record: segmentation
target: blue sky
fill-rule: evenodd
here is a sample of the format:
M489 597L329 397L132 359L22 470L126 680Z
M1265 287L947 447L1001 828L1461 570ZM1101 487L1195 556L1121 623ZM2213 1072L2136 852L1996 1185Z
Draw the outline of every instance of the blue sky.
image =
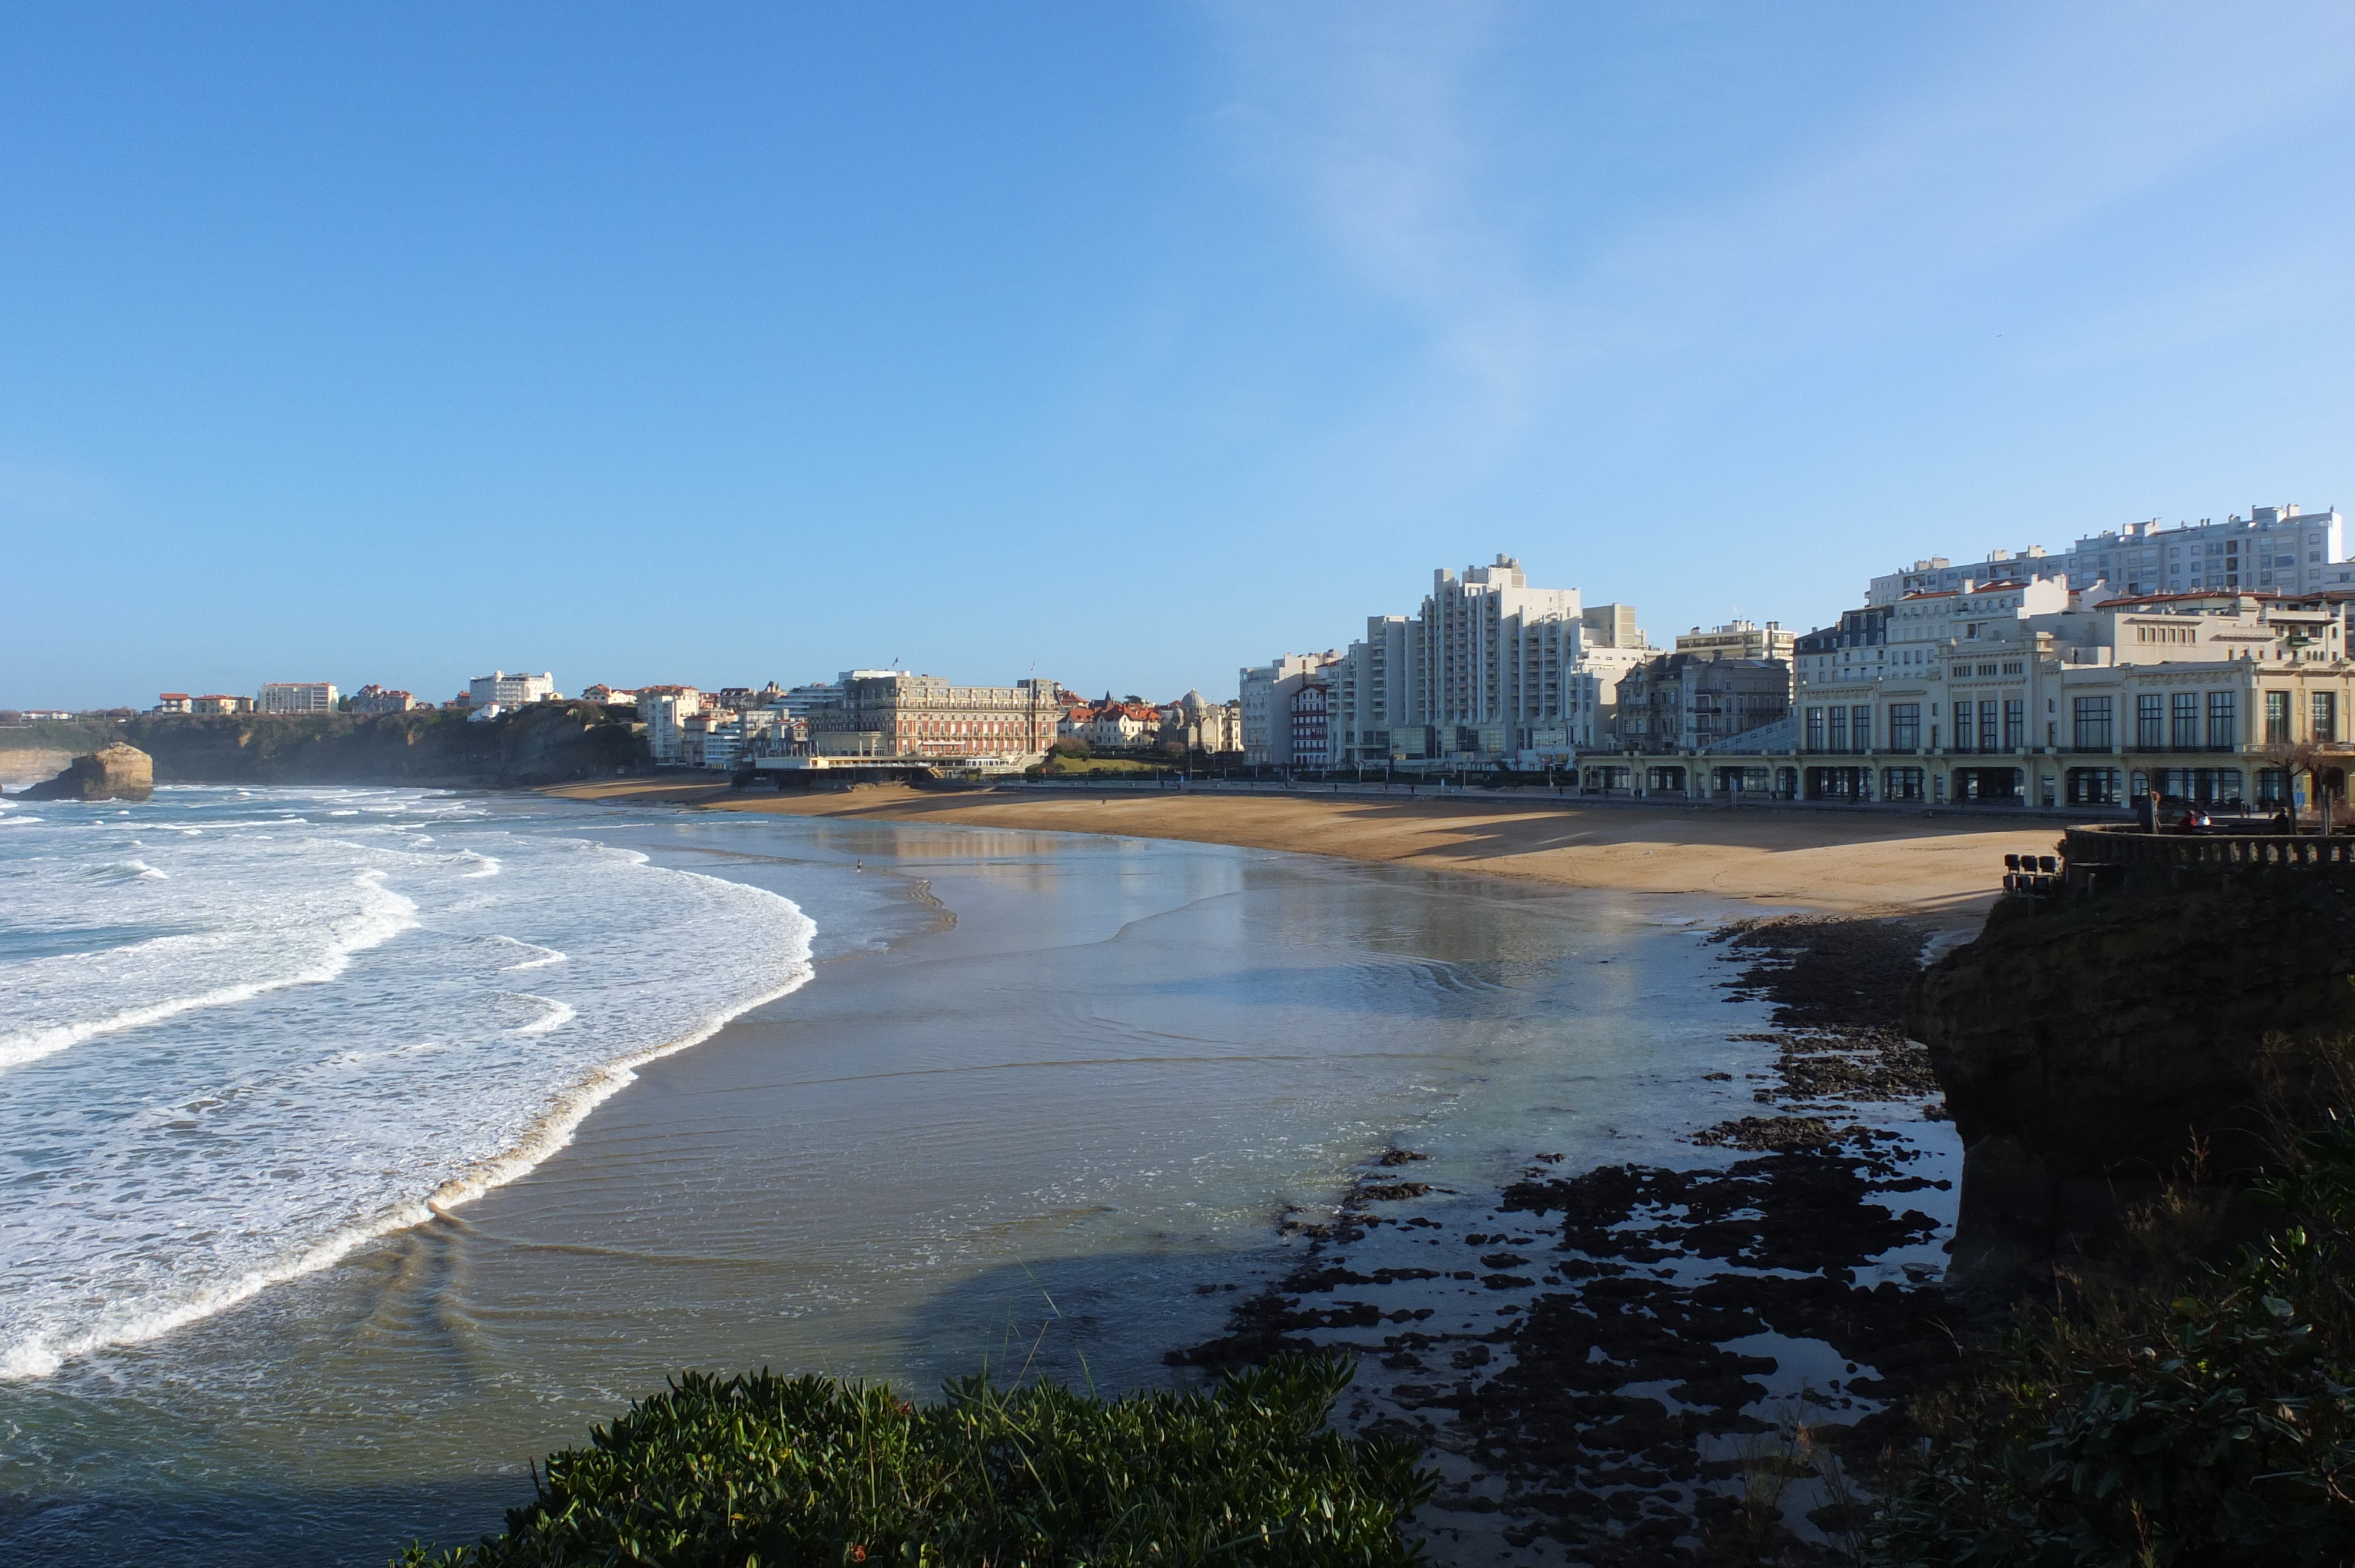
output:
M555 670L560 683L797 682L887 662L974 682L1049 673L1086 691L1227 694L1239 663L1348 641L1369 613L1412 611L1433 568L1518 554L1536 583L1635 603L1654 638L1732 615L1820 624L1895 562L2288 502L2355 507L2355 11L2342 5L1269 5L11 6L0 20L0 705L95 705L300 678L400 684L437 698L493 666Z

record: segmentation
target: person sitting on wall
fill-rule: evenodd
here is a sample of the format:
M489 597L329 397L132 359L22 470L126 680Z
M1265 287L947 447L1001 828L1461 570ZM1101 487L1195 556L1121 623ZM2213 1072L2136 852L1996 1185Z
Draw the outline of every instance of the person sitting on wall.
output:
M2201 814L2193 807L2187 807L2176 824L2176 832L2186 834L2196 834L2202 824Z
M2295 834L2296 830L2295 819L2289 806L2284 805L2275 812L2271 820L2271 832L2282 835Z

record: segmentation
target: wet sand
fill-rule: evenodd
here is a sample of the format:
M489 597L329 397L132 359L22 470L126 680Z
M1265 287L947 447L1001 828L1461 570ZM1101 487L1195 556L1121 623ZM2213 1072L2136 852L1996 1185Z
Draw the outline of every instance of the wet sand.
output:
M1211 842L1641 893L1691 894L1849 912L1902 913L1937 928L1975 932L1998 890L2004 853L2052 853L2058 829L2049 822L2012 825L1971 819L1781 809L1582 804L1537 795L1426 799L1075 790L1069 794L917 789L898 785L781 794L682 780L621 780L555 787L547 793L619 805L660 802L724 810L858 820L927 821Z

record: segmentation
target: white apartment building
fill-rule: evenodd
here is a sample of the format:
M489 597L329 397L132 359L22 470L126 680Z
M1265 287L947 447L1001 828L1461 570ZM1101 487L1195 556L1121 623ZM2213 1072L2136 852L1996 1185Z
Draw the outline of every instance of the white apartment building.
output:
M643 726L651 760L656 766L690 766L685 721L703 712L702 694L693 686L666 684L641 687L637 693L637 715Z
M1239 672L1242 754L1248 765L1325 767L1326 758L1293 758L1292 750L1291 705L1293 696L1306 680L1342 660L1341 652L1333 650L1321 653L1283 654L1267 665L1244 667Z
M1891 605L1908 594L1957 590L1965 580L1979 583L2054 577L2078 591L2104 583L2126 595L2224 590L2299 594L2355 586L2355 563L2345 559L2342 517L2335 506L2309 514L2295 504L2253 507L2249 515L2167 527L2155 519L2082 537L2058 556L2034 545L2019 553L1995 549L1982 561L1957 566L1942 556L1917 560L1908 568L1871 578L1867 605Z
M1788 662L1793 657L1797 634L1782 629L1778 622L1769 621L1762 628L1746 620L1739 620L1710 629L1696 628L1675 638L1674 652L1709 659L1728 658Z
M477 708L493 704L514 708L556 696L552 674L547 672L537 675L495 671L492 675L474 678L469 683L469 703Z
M1510 762L1530 767L1568 758L1609 739L1620 678L1654 654L1629 605L1582 606L1579 590L1531 588L1517 558L1499 554L1489 566L1437 571L1417 615L1369 617L1366 633L1328 670L1327 764L1341 766L1408 763L1446 766ZM1252 692L1247 679L1244 700L1247 756L1255 732Z
M339 699L336 684L326 682L265 683L259 689L255 704L257 710L264 713L305 714L333 713L337 710Z
M1353 642L1328 673L1327 749L1330 765L1360 767L1427 755L1427 735L1417 716L1413 681L1420 656L1421 622L1404 616L1369 616L1364 639Z
M1433 593L1423 600L1416 687L1423 722L1430 727L1426 754L1443 762L1541 761L1566 758L1610 735L1618 682L1656 652L1636 624L1634 608L1615 603L1582 609L1578 589L1530 589L1517 558L1500 554L1489 567L1434 572Z

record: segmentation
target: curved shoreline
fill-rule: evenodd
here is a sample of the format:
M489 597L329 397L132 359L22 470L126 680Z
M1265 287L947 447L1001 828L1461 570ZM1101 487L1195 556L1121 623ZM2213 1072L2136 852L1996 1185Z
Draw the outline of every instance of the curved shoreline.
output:
M1934 927L1975 931L1998 893L2003 854L2051 853L2051 825L1992 826L1976 821L1761 810L1724 812L1479 797L1417 800L1075 791L1069 797L933 791L882 784L839 791L778 794L686 780L627 780L549 787L539 792L589 803L668 805L762 814L932 822L1210 842L1631 892L1691 894L1856 913L1902 913Z
M800 949L779 986L723 1005L681 1032L587 1066L573 1081L553 1089L543 1108L511 1145L450 1172L428 1191L348 1220L294 1251L118 1321L99 1323L55 1340L45 1330L0 1346L0 1384L42 1380L99 1352L151 1342L250 1301L268 1289L332 1267L371 1243L434 1221L532 1171L570 1144L592 1112L638 1078L640 1068L709 1043L743 1015L801 991L815 975L810 951L817 927L796 902L765 889L677 867L655 867L664 873L752 891L787 905L802 926ZM243 1001L281 990L332 982L356 956L420 927L414 902L381 889L384 871L368 870L357 880L401 906L380 931L336 948L324 962L279 980L240 985L103 1019L88 1033L0 1066L19 1066L99 1033L144 1025L187 1011ZM520 1033L542 1033L576 1015L558 1001L561 1011L515 1031ZM464 851L489 868L461 874L460 881L497 874L497 858ZM645 865L649 858L633 849L612 850ZM536 968L552 960L541 958L519 968Z

